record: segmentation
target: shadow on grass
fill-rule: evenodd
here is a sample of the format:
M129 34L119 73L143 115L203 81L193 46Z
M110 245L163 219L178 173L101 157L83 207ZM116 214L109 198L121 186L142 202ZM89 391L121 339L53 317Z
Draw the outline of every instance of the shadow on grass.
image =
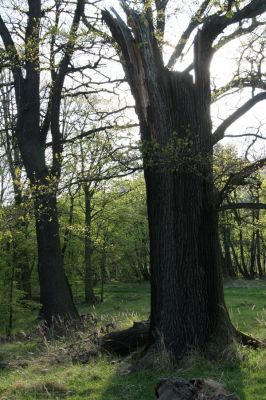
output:
M242 356L238 349L231 347L223 357L219 360L211 361L198 354L193 354L181 363L176 365L158 359L151 368L151 366L123 376L123 364L119 366L112 376L106 389L103 394L99 397L99 400L114 400L119 399L136 400L140 399L145 400L150 400L155 399L155 387L159 380L163 378L181 378L190 379L194 378L211 379L223 385L229 392L238 394L241 400L250 400L246 396L244 384L245 379L241 368L243 361ZM253 397L258 399L261 397Z

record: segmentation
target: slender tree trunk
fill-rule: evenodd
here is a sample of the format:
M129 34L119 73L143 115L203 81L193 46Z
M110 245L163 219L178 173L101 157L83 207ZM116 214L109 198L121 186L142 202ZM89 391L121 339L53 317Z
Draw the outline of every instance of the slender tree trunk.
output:
M89 304L94 304L96 299L95 300L95 295L93 289L93 279L92 258L92 254L91 231L91 198L89 189L85 184L84 188L85 204L85 240L84 242L85 252L85 301Z
M24 293L24 299L27 300L31 299L32 290L31 289L31 275L32 271L30 267L28 253L25 243L27 241L27 237L23 235L24 236L22 245L19 243L14 243L14 261L16 268L17 281L18 289Z
M240 255L241 262L241 266L242 266L240 271L245 279L250 279L250 275L246 264L244 248L243 235L242 227L240 227L239 236Z
M238 271L243 277L247 278L245 270L243 270L241 263L239 260L238 255L237 255L235 247L233 243L230 238L230 246L232 253L235 264Z
M260 232L258 228L256 231L256 255L257 261L258 273L260 277L263 277L263 270L261 260L261 245Z
M28 300L31 299L31 278L32 270L30 266L28 251L28 223L24 221L17 221L16 226L17 231L14 235L13 252L13 256L15 267L15 276L17 283L18 289L24 292L24 299ZM23 206L22 201L19 203L15 202L16 206L21 210Z
M261 238L260 231L257 226L257 228L255 230L255 243L256 255L256 259L257 271L260 278L263 277L263 270L261 260ZM259 210L254 210L255 223L258 224L260 219L260 210L258 209ZM256 197L255 199L258 204L260 200L259 195L259 187L257 190Z
M101 287L100 302L103 303L104 299L104 285L105 281L106 265L106 252L104 248L101 256L100 265L101 283Z
M141 272L141 276L143 280L148 282L149 280L150 282L150 274L149 267L147 259L141 262L141 266L138 268Z
M230 228L228 227L223 227L222 230L223 237L224 257L224 273L225 277L227 277L234 278L236 275L233 265L232 259L230 251Z
M254 230L253 230L252 234L250 252L249 269L249 276L252 281L255 277L255 272L256 254L256 234Z
M13 300L14 302L14 292L15 276L15 272L14 253L14 248L12 252L11 251L11 246L9 242L8 246L9 250L12 254L10 258L11 258L10 268L11 272L9 285L8 298L8 321L6 331L6 335L9 339L10 338L12 333L13 327L14 307Z
M16 223L16 231L13 238L13 259L15 266L15 276L19 289L25 293L25 299L31 299L31 269L29 263L27 245L26 245L28 237L28 224L25 220L26 216L23 212L23 193L22 188L23 186L21 177L22 169L22 162L17 141L13 130L10 138L9 126L15 124L14 117L11 111L12 101L7 94L2 93L7 107L3 107L5 129L6 131L6 137L5 146L13 188L14 194L14 200L15 206L22 215L22 221L20 218Z
M69 243L71 231L70 227L73 225L74 206L74 196L70 195L70 205L69 212L68 225L65 229L63 238L63 242L62 249L61 249L63 261L64 261L65 256L67 248Z

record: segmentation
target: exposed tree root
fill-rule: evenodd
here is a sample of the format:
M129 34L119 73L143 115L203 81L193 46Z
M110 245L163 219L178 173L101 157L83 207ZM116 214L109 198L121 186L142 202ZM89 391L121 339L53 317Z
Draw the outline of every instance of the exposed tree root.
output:
M101 348L109 352L114 353L121 356L125 356L130 354L138 349L148 345L150 340L149 329L149 324L148 320L143 322L135 322L132 327L121 331L115 331L102 336L99 343Z
M252 336L242 332L238 330L236 330L236 337L239 343L243 344L244 346L248 346L253 348L254 349L262 348L266 348L266 341L255 338Z
M119 331L115 331L107 334L100 338L99 344L101 349L105 350L111 353L114 353L121 356L126 356L139 349L150 345L149 321L142 322L135 322L133 326L127 329ZM257 339L249 335L235 329L235 336L237 341L245 346L253 347L254 349L266 347L266 342L262 340Z

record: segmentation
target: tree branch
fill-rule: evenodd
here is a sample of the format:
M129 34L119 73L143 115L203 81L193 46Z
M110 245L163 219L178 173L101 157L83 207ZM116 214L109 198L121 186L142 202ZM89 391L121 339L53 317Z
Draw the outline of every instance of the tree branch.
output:
M11 64L11 68L14 80L15 91L16 95L16 100L18 106L20 102L21 89L21 85L23 81L23 77L21 68L20 67L20 58L16 49L15 44L7 27L0 14L0 35L3 41L7 55L8 58Z
M217 14L209 16L205 21L203 25L202 32L204 32L204 36L211 44L217 36L222 33L224 29L230 25L241 21L244 19L254 18L263 14L266 10L266 4L265 0L253 0L248 4L244 7L233 14L229 13L225 15L221 16L217 15Z
M157 13L157 19L156 34L159 36L160 40L163 40L165 28L166 15L165 17L166 7L167 5L169 0L155 0L156 9Z
M231 210L238 209L266 209L266 204L264 203L227 203L229 204L222 205L219 207L219 211Z
M263 92L256 95L245 103L226 119L221 124L212 135L212 144L214 145L224 138L225 130L254 106L259 102L266 99L266 92Z
M262 78L264 78L264 75L259 76L259 73L255 74L256 73L249 73L247 76L243 77L236 77L234 78L224 86L219 88L220 89L214 89L212 93L212 102L219 101L221 97L226 95L229 91L233 89L237 89L240 90L244 88L248 88L266 90L266 81Z
M205 0L201 5L194 15L191 19L187 27L181 36L167 64L167 68L172 68L176 61L181 55L188 40L190 36L194 29L202 23L202 16L211 1L209 0Z
M256 18L252 18L252 21L249 27L244 27L241 25L233 32L230 34L221 38L218 42L214 47L215 51L219 50L222 47L231 41L243 35L245 35L254 31L258 26L265 25L265 22L261 22L256 20Z
M127 125L109 125L102 127L92 129L82 133L81 134L69 139L64 139L60 141L60 144L74 143L75 141L80 140L95 133L101 132L104 131L111 129L117 130L121 130L139 126L139 124L129 124ZM51 147L53 144L53 142L48 142L47 144L46 142L46 147Z
M219 203L217 204L221 204L222 202L229 193L237 186L239 186L245 184L245 179L246 179L255 172L266 165L266 157L248 165L238 172L230 175L230 176L222 189L219 194Z
M107 43L113 44L113 38L105 32L97 28L96 27L96 26L89 22L88 18L83 14L82 19L83 24L84 24L89 31L90 32L92 32L100 37L102 37L105 41Z
M53 150L53 174L58 175L60 171L61 167L61 160L59 156L62 152L62 147L60 129L60 122L59 120L60 114L61 96L64 83L70 61L73 54L77 38L77 33L81 19L84 13L85 4L85 0L77 0L76 7L69 34L69 38L67 43L65 47L65 53L59 65L58 72L57 72L53 87L51 106L51 132L53 140L52 148Z

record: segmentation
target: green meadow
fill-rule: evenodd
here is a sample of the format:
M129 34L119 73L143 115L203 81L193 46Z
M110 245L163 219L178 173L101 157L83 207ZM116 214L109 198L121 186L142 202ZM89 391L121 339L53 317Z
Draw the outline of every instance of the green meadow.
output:
M199 354L193 354L178 364L173 364L166 358L155 360L153 367L139 369L135 372L128 373L128 366L136 361L131 358L120 359L110 354L101 355L84 364L77 361L73 362L68 354L70 348L81 353L86 347L86 333L82 332L79 338L70 334L63 339L49 340L40 335L25 336L21 335L11 342L1 344L0 353L0 365L4 366L0 372L0 400L62 399L83 400L87 399L94 400L154 400L154 388L159 379L166 377L182 377L189 378L196 377L213 379L224 384L229 390L238 394L241 400L264 400L266 396L266 350L256 350L235 345L230 347L219 359L208 360ZM80 314L90 313L93 319L101 328L110 322L117 328L129 326L135 321L147 319L149 312L149 284L137 284L113 283L106 286L104 303L92 307L80 306ZM225 292L226 300L231 317L238 328L259 338L266 338L266 282L233 281L225 283Z

